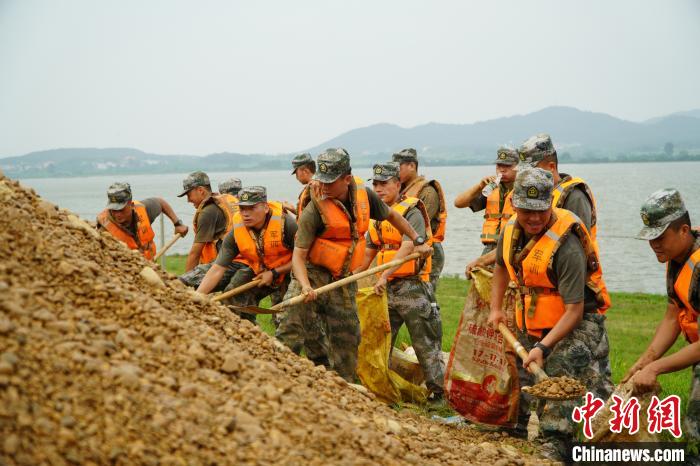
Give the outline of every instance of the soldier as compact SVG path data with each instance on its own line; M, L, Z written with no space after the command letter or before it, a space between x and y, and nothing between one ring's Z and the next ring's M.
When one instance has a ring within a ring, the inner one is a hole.
M537 168L519 169L511 198L516 212L506 225L497 245L497 258L493 277L489 323L494 327L507 321L502 309L503 296L509 281L514 281L520 288L521 300L516 310L516 319L519 341L530 352L520 371L520 386L531 385L533 381L531 375L523 369L533 362L544 368L550 376L568 376L585 381L590 391L600 398L607 399L613 389L609 373L608 340L603 315L596 311L607 299L601 294L608 294L600 285L601 272L598 257L586 228L579 218L567 210L552 207L553 180L550 172ZM562 460L569 454L567 443L575 439L571 416L575 402L544 402L540 399L537 406L544 453L553 459ZM515 433L526 438L529 415L529 400L521 395L521 409ZM584 293L585 288L594 289L599 292Z
M152 228L152 222L162 213L170 218L175 228L175 232L183 236L187 235L188 229L176 215L170 205L163 198L148 198L141 201L133 201L130 185L125 182L118 182L111 185L107 190L108 203L106 207L97 217L97 229L104 229L111 233L114 237L126 244L129 249L138 249L146 259L151 260L156 256L156 246L154 240L155 234Z
M696 445L700 439L700 364L700 345L698 331L698 316L700 312L700 233L692 230L689 216L679 192L674 189L662 189L652 194L641 207L641 217L644 225L637 238L648 241L659 262L667 264L666 283L668 302L665 316L660 322L648 347L623 378L622 383L631 378L636 388L643 392L655 387L658 375L678 371L693 365L693 377L684 425L684 432L688 442ZM684 348L668 356L664 356L676 340L681 333L689 344ZM700 464L700 458L694 457L690 464Z
M407 234L417 247L419 253L429 255L430 248L403 217L380 200L375 193L356 183L352 175L349 154L343 149L328 149L317 158L317 172L314 177L320 184L321 197L311 192L311 201L304 208L298 222L298 228L292 262L293 275L286 298L304 294L306 303L288 308L288 319L283 319L276 333L278 339L291 347L298 339L297 335L305 331L289 324L295 322L293 317L311 305L320 317L328 339L329 367L350 382L354 382L360 333L355 298L357 284L353 283L318 296L314 289L346 276L362 264L365 248L365 236L371 219L382 221L386 220L403 234Z
M286 288L289 281L288 274L291 269L291 260L297 226L295 219L291 215L283 213L282 203L268 201L265 187L260 186L249 186L240 191L239 211L234 216L234 228L225 238L216 259L196 291L207 295L223 278L228 266L234 261L246 265L238 269L226 288L227 291L256 279L261 279L258 287L231 298L230 304L241 306L258 306L263 298L272 295L273 304L278 303ZM243 313L243 317L255 322L255 314Z
M517 171L517 165L519 161L518 153L515 149L502 145L497 151L496 166L497 177L492 176L486 177L468 190L458 195L454 202L455 207L460 208L469 207L474 213L485 209L481 238L484 248L482 252L482 256L469 263L466 268L467 277L473 267L484 267L488 265L492 265L495 260L495 249L500 233L513 213L510 194ZM498 177L499 183L486 197L482 192L487 185L495 182Z
M387 291L388 299L388 308L391 326L393 348L399 329L405 323L418 359L426 377L426 384L434 400L441 399L443 394L444 364L441 351L442 337L442 326L440 314L434 302L432 288L429 280L431 267L431 257L425 261L414 260L381 273L374 287L375 293L382 296ZM399 177L399 165L393 162L373 165L373 187L380 199L405 218L417 233L425 238L428 245L432 244L432 234L430 230L430 221L424 205L420 199L400 196L401 184ZM378 265L406 257L414 251L414 245L408 236L402 235L387 221L370 221L370 226L367 236L367 247L362 267L356 271L366 270L376 257Z
M311 155L307 153L297 155L292 161L293 170L292 173L303 187L298 197L298 200L295 211L298 219L299 218L304 207L308 201L308 190L313 180L313 177L316 171L316 164ZM291 206L289 208L291 211Z
M445 197L440 184L435 180L428 180L423 176L418 176L418 161L416 149L408 148L392 155L392 161L400 163L400 178L402 185L402 195L409 197L418 197L424 204L431 220L431 230L433 234L433 244L432 267L430 279L434 294L436 293L440 275L443 268L445 258L442 243L444 239L447 214Z
M218 194L212 192L209 178L203 171L195 171L183 180L183 190L177 197L187 196L187 200L196 208L193 223L195 237L186 261L185 273L178 278L187 285L196 288L200 285L202 279L210 268L213 261L217 256L218 250L223 239L233 226L233 216L236 211L235 198L229 194ZM216 291L220 291L228 282L235 272L238 266L232 263L224 278L216 287Z
M219 183L218 188L220 194L228 194L236 198L236 202L238 202L237 198L238 194L242 188L242 183L240 179L235 177L227 180L223 182Z

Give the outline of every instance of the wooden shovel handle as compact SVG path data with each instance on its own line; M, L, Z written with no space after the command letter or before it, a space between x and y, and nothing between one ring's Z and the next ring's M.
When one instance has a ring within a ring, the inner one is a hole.
M420 253L412 253L402 259L394 260L376 267L370 268L362 272L355 274L349 276L320 287L315 290L316 294L322 294L344 286L374 274L391 268L409 261L417 259L420 257ZM270 308L272 310L277 310L294 305L298 304L304 301L305 295L301 294L280 303Z
M247 283L225 292L216 296L212 298L212 301L220 301L237 295L254 288L257 287L261 280L262 279L254 279Z
M508 328L503 323L499 323L498 329L523 361L527 359L528 353ZM534 362L531 362L528 367L531 372L539 379L541 380L549 378L542 368Z
M157 262L164 253L176 242L182 237L179 233L176 233L173 238L171 238L169 242L162 248L160 252L157 253L153 260L155 262Z

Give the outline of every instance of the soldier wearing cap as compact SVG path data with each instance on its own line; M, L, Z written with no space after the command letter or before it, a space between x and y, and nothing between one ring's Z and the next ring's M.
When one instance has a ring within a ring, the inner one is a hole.
M646 391L655 387L658 375L678 371L693 365L693 377L684 430L687 439L696 444L700 439L700 364L700 347L698 331L698 317L700 313L700 233L691 229L690 216L677 189L662 189L652 194L641 207L642 228L637 238L648 241L659 262L667 264L666 282L668 301L665 316L659 324L649 346L623 378L623 383L631 378L637 389ZM672 355L664 356L680 335L690 344Z
M226 291L238 287L255 279L260 279L258 287L230 298L230 304L241 306L258 306L261 300L268 296L272 296L273 305L277 303L286 289L291 268L291 260L297 226L295 219L290 215L284 213L281 202L268 201L266 190L263 186L247 186L240 191L238 204L239 210L233 217L234 227L226 236L214 262L196 291L205 294L211 292L222 279L228 267L235 261L246 266L237 270L226 287ZM255 322L255 314L243 314L243 317Z
M481 238L484 249L481 256L468 264L466 268L467 276L473 267L485 267L492 264L495 260L495 247L501 232L513 212L510 194L517 171L517 166L519 162L518 153L513 147L502 146L498 148L495 162L497 175L485 177L481 181L457 196L454 202L455 207L460 208L468 207L474 212L485 210ZM483 190L489 185L495 185L494 189L488 194L484 195Z
M328 349L329 367L348 381L355 381L360 331L355 299L357 287L355 282L318 296L314 290L333 281L347 276L362 264L365 248L365 234L369 227L370 219L390 222L401 234L407 234L417 246L417 251L427 255L431 248L425 244L425 238L419 235L402 216L382 202L374 192L356 183L351 171L349 154L343 149L328 149L317 158L317 171L314 177L320 184L320 196L311 191L311 201L304 208L298 222L298 228L292 262L293 275L286 298L304 294L306 303L288 308L288 315L293 316L309 306L314 306L328 337ZM294 319L283 319L276 333L278 339L296 351L301 349L293 347L303 329L294 328Z
M234 177L220 183L219 182L218 189L220 194L228 194L236 198L236 202L238 202L237 198L238 194L242 188L242 181L238 178Z
M520 371L521 386L533 384L533 378L523 369L534 361L551 376L567 376L586 381L589 390L602 399L607 399L612 390L609 368L608 339L604 323L605 317L597 311L608 299L601 277L599 259L586 227L578 217L567 210L552 207L553 178L550 172L535 167L518 170L512 194L512 202L516 212L507 223L497 245L497 255L492 284L490 323L495 329L499 323L507 323L502 308L503 297L509 282L513 281L519 288L521 299L515 312L519 341L530 352ZM537 409L545 454L557 460L567 459L567 443L575 439L571 418L574 402L538 402ZM514 434L526 437L529 414L529 399L523 394L520 401L520 414Z
M175 233L185 236L189 230L176 215L170 205L163 198L148 198L141 201L133 201L130 184L123 182L118 182L111 185L107 190L108 203L106 207L97 217L97 223L98 229L104 229L110 232L113 236L126 244L129 249L139 249L146 259L152 260L156 254L156 248L154 240L155 235L152 228L152 223L162 212L170 218L175 228Z
M433 244L432 267L430 280L435 293L445 261L444 251L441 243L444 239L446 225L447 213L445 197L440 183L435 180L429 180L418 174L418 159L416 149L408 148L393 154L392 161L400 163L400 178L402 185L402 195L409 197L418 197L424 204L431 220L431 230L433 234Z
M426 384L434 401L443 397L444 362L441 354L442 334L442 326L440 314L434 302L432 287L430 283L431 257L426 260L414 260L384 271L379 276L374 288L376 294L383 295L386 291L388 298L388 308L392 337L392 349L400 327L405 323L418 358L426 378ZM423 203L418 198L402 197L398 163L393 162L375 164L373 168L373 187L380 199L405 218L418 234L426 238L426 244L431 244L432 240L429 217ZM356 272L366 270L376 257L378 266L396 259L402 259L413 252L414 244L408 236L400 234L388 221L370 221L370 227L366 237L367 247L363 264Z
M307 153L297 155L293 158L292 163L293 170L292 173L303 187L298 197L298 201L295 209L293 209L291 205L287 207L288 210L296 212L297 218L299 218L304 207L310 198L308 192L313 184L313 177L316 172L316 164L311 155Z

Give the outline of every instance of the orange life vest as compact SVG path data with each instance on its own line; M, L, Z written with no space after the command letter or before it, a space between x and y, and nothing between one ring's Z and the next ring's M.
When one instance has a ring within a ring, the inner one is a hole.
M133 208L136 215L136 237L132 236L132 233L118 224L111 215L108 209L103 210L97 217L98 223L108 231L116 238L126 244L129 249L138 249L146 259L151 260L156 256L156 246L154 240L155 236L145 207L141 202L133 201Z
M327 269L336 278L347 275L351 271L362 265L365 249L365 234L369 228L370 210L367 192L364 186L354 183L350 187L349 195L353 196L354 216L354 224L342 202L335 199L318 199L312 194L312 199L318 210L324 224L324 232L315 239L309 251L309 262Z
M482 229L481 240L482 244L493 244L497 243L499 237L507 222L514 213L514 209L511 202L512 198L510 191L504 196L503 203L503 209L500 208L501 184L487 197L484 217L485 219Z
M694 287L692 282L695 269L700 261L700 248L691 254L678 275L674 284L674 290L683 305L678 315L678 322L688 342L693 343L699 340L698 331L698 325L697 321L700 310L694 308L690 303L690 292ZM697 282L694 286L700 286ZM696 280L699 275L695 275Z
M244 226L241 214L237 212L233 217L234 221L233 233L239 252L236 262L240 262L249 266L255 274L281 266L292 260L292 250L286 248L283 241L284 233L284 212L281 202L268 202L270 213L269 219L260 231L262 235L262 248L261 250L247 227ZM284 275L280 275L279 281L284 280Z
M206 264L212 262L216 257L218 253L217 246L218 242L228 234L233 229L233 217L239 208L235 205L238 201L235 196L228 194L213 194L203 201L197 209L193 219L193 224L195 235L198 230L198 218L201 212L210 201L214 202L224 214L226 218L226 229L216 238L212 241L205 243L200 255L200 264Z
M446 203L444 193L439 182L432 180L428 181L422 176L418 176L402 190L401 194L406 197L415 197L420 198L419 193L428 185L432 186L437 191L439 200L439 205L437 219L431 219L431 229L433 232L433 242L440 243L444 240L446 227L447 211Z
M516 311L516 321L519 328L540 338L543 330L553 328L565 312L565 304L549 276L552 272L553 256L570 233L575 233L581 242L587 259L588 277L586 285L595 292L598 306L605 309L610 306L610 299L605 284L602 279L602 272L597 252L593 246L587 230L579 218L567 210L553 208L553 221L545 233L536 238L531 239L528 245L515 257L516 250L522 230L517 223L517 213L507 222L504 232L503 258L511 280L519 285L522 299Z
M310 184L304 185L304 187L298 197L297 210L297 219L298 221L303 210L309 202L311 200L309 195L310 189ZM353 176L356 186L364 186L364 181L359 177Z
M370 221L369 233L371 242L379 248L377 259L377 265L381 265L393 260L403 241L403 235L387 221L375 221ZM390 275L389 280L396 278L415 276L419 274L422 281L428 282L431 269L431 256L425 261L419 260L415 260L404 263L395 271ZM417 206L424 218L426 233L426 244L432 244L432 235L430 229L430 223L427 212L423 203L418 198L406 198L391 206L393 210L397 211L400 215L405 216L406 212L412 207Z
M564 208L564 205L569 194L575 189L580 186L590 200L592 210L590 234L592 240L597 244L597 211L595 198L590 188L582 178L567 176L560 180L559 184L553 188L552 195L552 207Z

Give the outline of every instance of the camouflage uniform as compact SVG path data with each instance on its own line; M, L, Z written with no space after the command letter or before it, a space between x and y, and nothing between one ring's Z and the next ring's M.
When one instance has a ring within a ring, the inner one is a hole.
M663 189L653 193L642 205L640 214L644 225L636 238L644 240L654 240L663 234L672 222L682 217L688 212L679 192L674 189ZM700 363L696 363L693 367L693 375L685 418L683 422L683 431L690 447L698 448L700 441ZM676 264L670 261L667 265L667 291L670 301L680 304L673 287L681 269L685 264ZM695 264L695 270L692 277L697 281L691 284L688 297L691 306L700 307L700 264ZM694 233L695 241L690 254L700 248L700 236ZM696 455L690 458L686 456L687 464L700 464L700 458Z
M258 306L265 297L270 296L272 305L278 304L282 299L289 283L289 274L283 282L278 285L259 287L254 288L250 290L227 299L224 303L236 306ZM244 266L239 268L232 277L223 291L228 291L250 282L256 275L250 267ZM256 323L256 314L253 314L234 311L242 317L252 322ZM273 324L275 322L273 317Z
M213 264L213 263L201 264L196 266L191 270L182 274L178 277L181 282L190 287L197 289ZM227 286L239 269L246 267L245 264L234 262L227 267L221 280L212 291L213 292L223 291Z
M220 194L229 194L235 196L237 196L239 192L242 188L242 181L238 178L231 178L218 184L218 189Z

